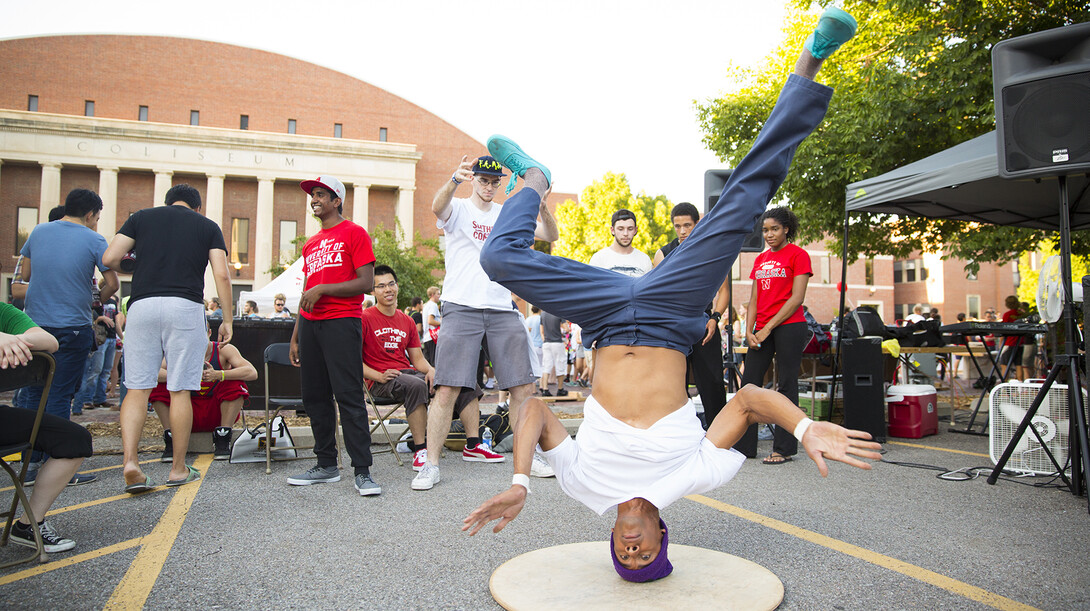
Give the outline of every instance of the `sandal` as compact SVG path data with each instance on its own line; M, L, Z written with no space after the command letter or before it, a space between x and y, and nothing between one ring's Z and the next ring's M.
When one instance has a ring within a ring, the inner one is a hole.
M201 476L200 471L193 466L187 465L188 473L186 478L179 480L167 480L164 485L170 487L174 487L179 486L199 480Z
M144 481L126 485L124 489L125 492L131 494L137 494L149 491L155 487L155 485L147 475L144 480Z
M792 461L793 457L789 456L785 456L777 452L773 452L761 462L767 465L780 465Z

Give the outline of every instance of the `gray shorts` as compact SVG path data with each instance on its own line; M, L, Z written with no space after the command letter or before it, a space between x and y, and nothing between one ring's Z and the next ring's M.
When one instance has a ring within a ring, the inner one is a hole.
M482 341L487 340L489 353L499 388L506 389L535 382L531 366L528 335L517 312L513 310L506 311L472 308L448 302L442 304L443 323L440 329L437 343L435 384L440 386L467 387L472 388L477 386L476 375Z
M167 391L199 390L209 340L203 305L178 297L147 297L139 300L128 308L125 330L125 386L130 389L153 389L157 384L158 373L165 358L168 374Z

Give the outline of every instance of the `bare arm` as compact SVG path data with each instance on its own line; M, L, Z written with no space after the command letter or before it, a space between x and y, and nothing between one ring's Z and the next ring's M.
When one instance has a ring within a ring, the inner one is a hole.
M115 271L120 271L120 263L125 254L132 250L135 245L135 240L131 237L117 232L110 243L102 258L104 265Z
M797 311L804 301L810 274L800 274L793 279L792 295L783 305L779 310L755 335L758 342L761 343L768 337L773 329Z
M432 210L436 217L442 221L446 221L450 215L450 204L458 185L453 179L445 183L439 190L433 199ZM472 168L475 160L470 160L468 156L463 155L459 165L454 172L453 176L459 183L468 181L474 179L474 174Z
M751 287L750 298L747 307L743 331L747 346L751 348L759 347L759 341L757 340L753 330L756 321L757 309L757 297L758 285L756 281L752 281Z
M429 387L432 387L434 376L434 369L425 358L420 347L412 347L407 350L408 356L411 363L416 370L425 374L425 379Z
M373 288L373 277L374 263L372 262L356 269L356 278L344 282L329 284L318 284L304 292L300 300L299 307L302 311L310 312L323 295L346 297L371 292Z
M732 447L742 436L749 426L759 422L772 423L792 432L806 415L779 392L748 385L740 390L715 419L709 428L706 436L716 446L724 449ZM880 460L880 444L868 441L872 436L866 432L846 429L829 422L812 422L803 437L802 442L807 454L817 465L822 476L826 476L829 471L824 459L833 460L863 469L870 469L871 465L858 459Z
M233 297L225 250L214 248L209 250L208 256L222 309L225 313L219 327L218 338L219 343L228 343L233 335Z
M120 287L120 282L117 273L111 269L102 272L103 277L99 284L100 292L100 300L104 302L114 295Z
M25 282L30 282L31 278L31 258L23 256L21 272L21 279Z
M514 456L514 470L516 474L529 475L536 445L540 444L543 450L547 451L553 449L569 436L563 425L542 400L531 397L524 405L522 412L515 425ZM471 537L492 520L501 519L492 531L498 533L519 514L524 504L528 490L519 484L512 484L510 488L486 501L464 519L463 531L469 530Z
M299 368L300 364L298 338L299 327L301 315L295 318L292 335L291 335L289 347L289 361L295 366ZM304 287L306 284L306 280L304 276L303 283ZM302 299L300 299L301 304Z
M39 350L54 353L58 348L58 342L52 335L39 327L33 327L22 333L16 335L0 332L0 369L4 369L24 365L30 362L33 357L31 350Z
M713 311L723 315L729 306L730 294L730 285L727 276L718 290L713 301ZM713 318L709 318L706 324L706 333L701 343L706 345L713 335L717 321Z
M238 349L232 345L228 344L220 344L220 357L221 365L226 365L223 371L224 379L243 381L255 381L258 377L258 373L256 367L243 357Z
M664 255L661 249L656 251L656 252L652 260L652 266L655 267L659 264L664 260Z

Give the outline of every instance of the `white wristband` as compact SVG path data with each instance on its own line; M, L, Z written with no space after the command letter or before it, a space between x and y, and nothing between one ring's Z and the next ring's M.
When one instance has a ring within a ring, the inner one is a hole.
M523 486L526 490L529 495L530 492L529 483L529 479L528 475L524 474L519 474L517 473L513 475L512 481L512 485L519 485Z
M813 421L808 417L804 417L796 426L793 432L794 437L801 443L803 437L810 425Z

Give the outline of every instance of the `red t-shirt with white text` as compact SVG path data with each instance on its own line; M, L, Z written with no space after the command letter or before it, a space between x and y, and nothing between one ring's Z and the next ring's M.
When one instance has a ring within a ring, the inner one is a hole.
M391 317L384 314L376 307L370 307L362 312L363 345L362 350L363 362L368 366L379 371L390 369L404 370L413 368L407 356L407 349L421 347L420 340L416 330L416 325L410 317L399 310ZM368 387L372 386L373 381L367 380Z
M319 284L336 284L356 279L356 269L375 262L370 236L361 226L346 220L328 229L324 229L307 240L302 251L304 262L303 269L305 276L304 292ZM299 311L300 315L309 320L326 320L340 318L360 318L364 292L357 295L342 297L323 295L309 312Z
M776 315L792 294L794 278L803 274L812 275L811 261L808 252L793 243L788 243L778 251L766 250L756 258L750 277L753 281L753 290L757 291L757 309L755 321L758 330ZM792 315L780 323L780 325L805 321L801 305Z

